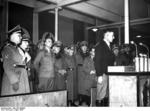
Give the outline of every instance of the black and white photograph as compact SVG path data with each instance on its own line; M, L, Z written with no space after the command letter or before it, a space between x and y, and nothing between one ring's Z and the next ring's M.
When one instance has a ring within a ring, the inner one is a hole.
M150 23L150 0L0 0L0 111L32 111L34 107L36 111L40 108L44 108L38 110L54 110L48 108L56 107L61 109L58 110L70 110L67 108L72 108L76 110L101 110L117 108L122 108L127 111L125 108L134 108L134 110L148 110L150 106Z

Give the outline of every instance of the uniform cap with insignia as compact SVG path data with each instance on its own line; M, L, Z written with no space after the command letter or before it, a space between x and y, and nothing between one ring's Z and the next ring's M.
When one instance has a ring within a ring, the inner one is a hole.
M8 31L8 37L11 37L9 36L15 32L23 34L23 33L22 29L20 25L15 26L13 29L12 29Z
M23 34L22 37L22 41L30 41L30 39L29 35L25 34Z
M72 44L66 48L69 48L67 49L74 50L75 46L76 45Z
M62 47L62 45L63 45L61 41L55 41L53 45L54 46L58 47Z
M119 46L115 44L112 46L112 50L117 50L115 49L119 50Z
M88 46L88 42L87 41L83 41L80 43L80 47L83 46Z

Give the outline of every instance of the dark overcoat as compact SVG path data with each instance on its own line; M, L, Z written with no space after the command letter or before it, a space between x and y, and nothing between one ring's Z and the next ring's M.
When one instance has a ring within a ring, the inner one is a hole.
M109 66L113 66L115 58L115 57L112 51L108 46L106 43L107 42L101 41L97 46L95 49L95 58L94 59L95 63L94 61L97 76L101 76L105 73L107 73L107 67Z
M109 66L113 66L114 64L115 57L111 49L106 43L105 41L101 41L96 47L95 53L95 57L94 62L96 71L97 77L102 76L102 81L103 79L102 83L97 82L97 100L102 100L104 98L109 96L108 93L109 89L108 88L108 83L107 68Z
M54 68L55 78L55 89L58 90L62 90L66 89L66 77L65 79L66 75L67 74L61 75L63 74L59 73L59 70L65 70L64 63L64 57L62 56L59 58L55 58Z
M88 58L85 58L83 65L83 70L85 73L85 78L83 82L84 85L85 95L90 96L91 96L91 89L92 87L96 87L96 73L94 74L90 74L91 71L95 71L94 62L92 58L90 57L86 57Z
M70 56L66 55L64 60L65 64L65 68L67 71L66 77L67 79L67 86L68 96L68 100L72 100L72 101L76 99L77 99L77 84L78 86L77 81L77 75L76 64L75 57L74 56Z

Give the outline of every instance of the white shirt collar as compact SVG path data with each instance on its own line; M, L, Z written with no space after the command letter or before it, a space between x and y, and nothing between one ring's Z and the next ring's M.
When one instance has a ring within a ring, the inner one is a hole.
M110 49L110 41L109 43L106 39L102 39L104 40L104 43L105 41L108 46Z

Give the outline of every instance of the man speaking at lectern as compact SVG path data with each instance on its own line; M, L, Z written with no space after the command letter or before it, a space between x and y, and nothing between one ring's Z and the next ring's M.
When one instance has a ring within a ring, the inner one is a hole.
M96 47L95 54L95 58L94 62L97 76L98 77L97 86L97 100L96 102L97 106L108 106L109 100L108 102L109 98L107 97L109 97L108 92L108 76L106 75L107 71L107 67L109 66L113 66L114 64L114 59L115 57L111 49L110 45L111 41L112 43L115 37L114 36L114 32L108 29L104 31L104 35L103 39L101 39L99 43Z

